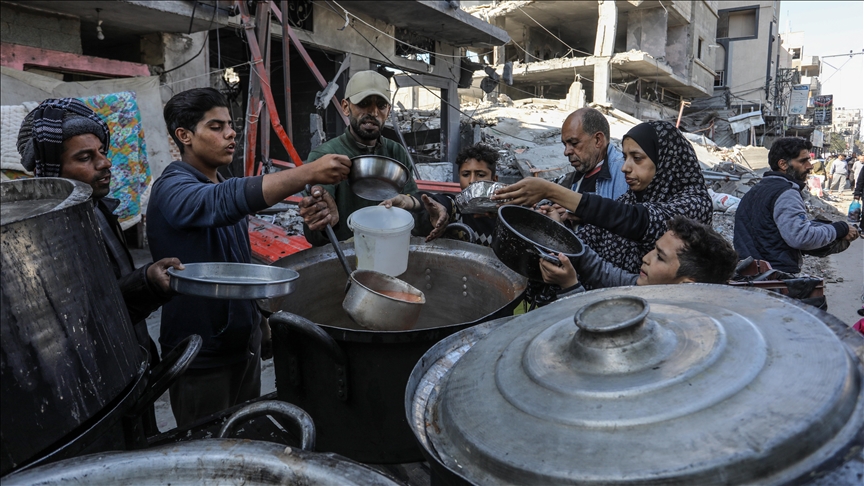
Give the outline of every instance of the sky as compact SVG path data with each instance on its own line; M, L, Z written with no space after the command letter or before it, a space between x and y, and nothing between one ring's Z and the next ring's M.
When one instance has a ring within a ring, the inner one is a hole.
M861 0L837 1L803 1L781 0L780 5L779 28L781 33L804 31L804 55L820 57L847 53L851 51L861 53L864 46L864 4ZM854 56L832 57L823 60L822 73L820 77L822 84L822 94L834 94L834 108L864 109L864 53Z

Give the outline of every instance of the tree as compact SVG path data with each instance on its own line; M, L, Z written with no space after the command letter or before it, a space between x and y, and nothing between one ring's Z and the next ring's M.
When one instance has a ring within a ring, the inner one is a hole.
M844 136L838 133L831 132L830 137L829 148L832 153L845 153L848 149L846 140Z

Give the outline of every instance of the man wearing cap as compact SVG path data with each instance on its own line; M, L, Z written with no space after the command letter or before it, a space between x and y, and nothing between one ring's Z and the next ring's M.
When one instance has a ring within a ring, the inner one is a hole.
M310 152L307 162L316 160L327 154L341 154L350 158L363 155L381 155L397 160L409 168L409 179L405 189L406 194L392 200L392 205L416 212L422 208L422 204L414 195L418 189L412 175L412 168L405 150L401 145L382 136L381 131L391 109L391 101L388 78L374 71L361 71L352 76L347 85L341 107L350 122L343 135L328 141ZM338 240L346 240L354 235L344 221L350 214L359 209L380 203L363 199L352 192L346 179L337 185L317 185L312 188L313 195L306 195L299 205L301 215L304 219L304 235L311 244L318 246L326 244L329 240L319 231L310 230L310 226L323 229L322 221L326 219L333 228Z
M80 101L73 98L45 100L25 117L18 135L17 148L22 158L22 165L38 177L61 177L76 180L90 185L95 206L95 216L101 231L110 262L132 321L138 343L150 352L151 367L158 363L158 351L149 335L145 318L171 298L167 268L185 268L177 258L166 258L135 269L132 257L127 248L123 231L114 212L120 202L108 197L112 163L106 156L110 138L109 128L98 115ZM144 418L145 431L148 435L158 433L152 408Z

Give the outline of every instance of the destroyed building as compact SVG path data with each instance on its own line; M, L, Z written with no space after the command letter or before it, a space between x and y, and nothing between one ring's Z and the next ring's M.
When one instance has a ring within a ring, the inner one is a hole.
M709 97L713 93L716 59L715 33L718 23L718 1L524 1L462 2L462 6L473 15L506 30L512 42L489 53L477 52L478 56L494 65L497 73L505 78L498 85L499 92L512 98L541 97L571 100L568 107L577 108L588 102L608 104L639 119L675 119L684 99ZM479 86L480 78L475 78L474 86ZM512 85L508 84L512 72Z
M275 110L301 158L309 154L314 139L325 140L342 134L346 121L336 107L350 76L360 70L379 69L393 77L393 88L416 86L433 91L442 120L441 128L428 135L441 145L441 159L454 161L459 148L459 98L457 92L464 47L486 50L510 41L506 32L458 9L458 2L424 1L326 2L294 0L269 2L243 2L257 28L250 33L267 31L259 42L275 106L265 106L262 118L267 124L267 110ZM252 56L239 2L225 0L152 2L144 0L97 1L2 0L2 26L3 105L46 99L51 93L38 88L72 82L103 82L103 89L109 89L106 80L154 78L163 105L176 92L197 87L213 86L228 95L240 142L245 143L243 129L250 114L258 116L258 109L249 110L249 87L257 78L252 73ZM261 129L254 163L267 159L291 167L290 155L273 131ZM150 154L154 177L173 159L166 147L171 144L167 132L159 134L167 150ZM316 104L316 95L332 82L332 89ZM258 22L258 12L264 12L270 22ZM291 42L281 42L290 29ZM233 172L245 170L241 160ZM283 29L282 9L289 29Z

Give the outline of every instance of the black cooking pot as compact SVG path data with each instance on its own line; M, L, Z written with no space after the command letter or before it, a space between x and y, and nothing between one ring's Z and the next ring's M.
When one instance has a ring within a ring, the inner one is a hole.
M398 278L424 291L426 302L414 329L407 331L372 331L356 326L342 309L346 276L332 248L324 247L303 251L274 263L297 271L300 275L295 293L271 302L272 309L282 309L270 318L274 341L274 361L278 399L299 405L311 414L318 430L318 450L335 452L361 462L390 463L421 461L422 455L405 420L403 408L404 390L411 370L426 350L444 337L472 325L512 313L526 287L526 280L500 263L488 248L454 240L439 240L426 244L423 239L414 238L409 250L408 270ZM341 244L348 259L354 258L353 244Z
M0 436L0 476L51 448L83 424L94 419L139 377L143 353L136 340L131 322L109 261L89 196L92 191L88 184L58 178L41 178L0 183L0 220L2 249L0 323L0 367L2 432Z
M563 253L570 259L577 258L584 253L584 247L580 239L564 225L544 215L525 207L512 205L506 205L499 208L495 231L491 247L498 258L506 265L518 273L532 280L543 281L539 265L540 259L546 259L555 263L559 263L557 258L549 256L550 253Z

